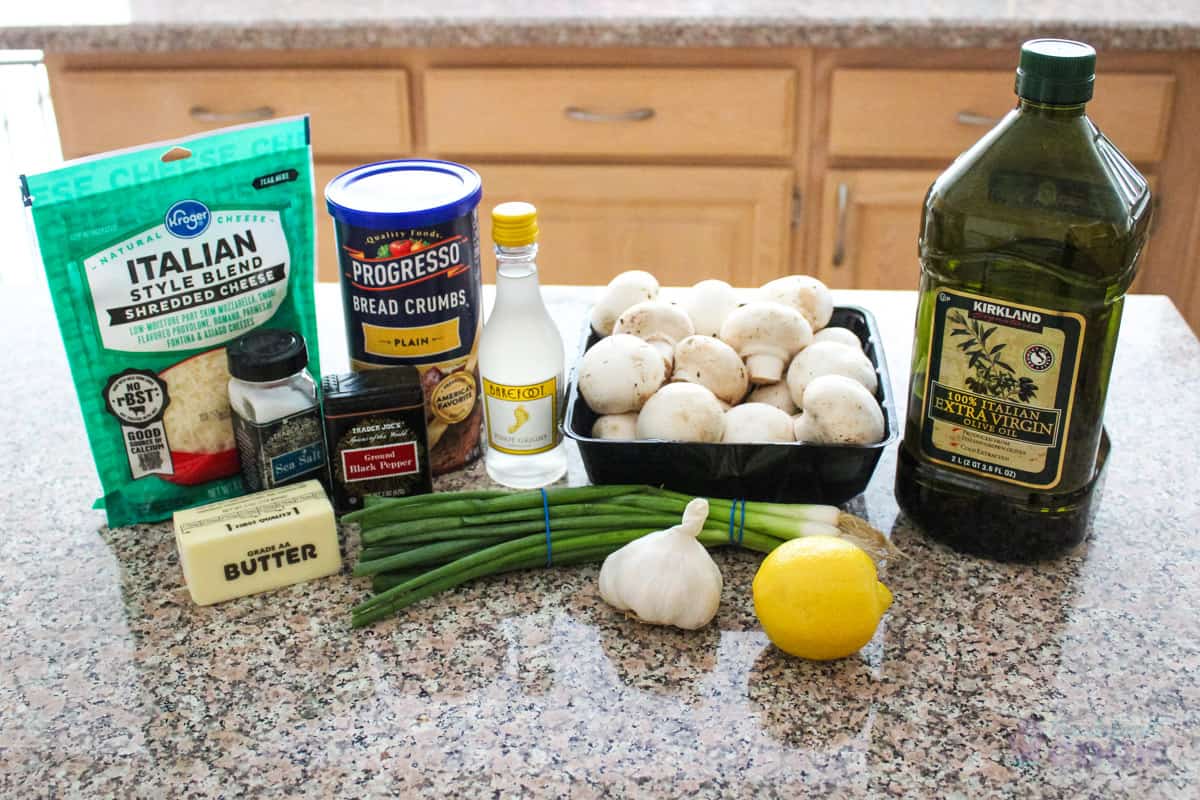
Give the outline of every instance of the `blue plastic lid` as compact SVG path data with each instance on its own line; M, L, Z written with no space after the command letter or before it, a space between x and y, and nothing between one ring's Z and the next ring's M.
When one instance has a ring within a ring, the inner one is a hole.
M386 161L363 165L340 174L326 186L325 195L328 211L336 220L357 227L372 229L411 228L437 224L467 214L478 205L482 194L480 175L469 167L449 161L411 159Z

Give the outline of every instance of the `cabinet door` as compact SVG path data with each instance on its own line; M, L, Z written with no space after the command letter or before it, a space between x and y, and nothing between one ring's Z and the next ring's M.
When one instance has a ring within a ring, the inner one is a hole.
M434 68L424 73L426 149L436 153L521 158L536 152L539 156L692 157L726 155L738 157L791 157L795 124L795 74L791 69L699 68L490 67L476 68ZM479 124L463 124L463 109L469 109Z
M338 263L333 221L327 210L324 196L325 188L332 179L343 172L356 166L357 163L315 162L314 169L315 241L316 281L339 282Z
M944 159L946 163L973 144L1015 106L1012 71L839 69L832 78L829 147L830 156L900 159ZM1095 101L1088 105L1088 114L1129 159L1141 163L1158 161L1163 155L1175 88L1175 77L1168 74L1115 73L1103 71ZM880 135L879 120L886 120L886 135Z
M919 277L917 242L921 211L926 191L938 174L939 170L829 170L826 175L823 193L819 251L816 273L833 288L915 290Z
M256 69L64 70L53 73L52 91L64 155L71 157L188 135L211 129L305 113L310 115L314 150L319 158L383 157L409 151L411 144L407 72L397 69L340 69L324 67L312 69Z
M793 175L789 169L766 168L501 165L475 164L483 178L484 199L479 211L486 281L494 281L494 260L490 254L490 209L503 201L525 200L538 206L541 232L539 266L543 284L604 284L620 271L639 267L653 272L663 285L688 285L705 278L721 278L735 285L756 285L787 272Z

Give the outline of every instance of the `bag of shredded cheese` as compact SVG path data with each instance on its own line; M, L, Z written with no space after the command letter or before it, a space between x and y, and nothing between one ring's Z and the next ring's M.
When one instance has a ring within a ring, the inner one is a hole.
M30 207L50 290L104 494L96 505L105 509L110 527L164 519L179 509L243 493L228 399L225 343L259 326L298 331L307 342L311 373L320 375L314 309L313 180L307 116L233 128L73 161L51 172L21 176L25 204Z

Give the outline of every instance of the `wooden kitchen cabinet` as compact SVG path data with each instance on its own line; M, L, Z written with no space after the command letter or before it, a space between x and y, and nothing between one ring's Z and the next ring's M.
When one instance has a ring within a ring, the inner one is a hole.
M485 281L494 281L490 216L492 206L510 200L526 200L539 207L540 243L539 273L542 283L603 284L622 269L643 268L652 271L664 285L688 285L706 277L720 278L735 284L760 283L789 271L788 260L792 175L789 170L772 168L569 166L475 164L483 179L484 196L479 208L480 238ZM324 186L353 163L324 163L315 166L318 281L338 281L333 225L324 205Z
M64 154L69 158L197 133L215 128L308 113L316 157L388 157L411 150L409 93L406 71L394 69L178 69L156 70L120 69L67 69L54 73L52 92Z
M52 53L46 59L65 154L77 156L200 130L258 115L311 112L316 169L318 274L323 281L337 279L331 222L324 210L323 187L338 171L372 160L413 156L458 159L483 173L485 197L479 210L486 279L493 277L487 212L498 201L519 198L537 203L543 219L543 278L546 282L601 283L623 268L646 267L668 284L689 284L708 276L753 286L790 271L814 274L836 287L912 289L918 277L916 237L924 194L934 177L1013 106L1014 49L790 48L569 48L535 46L287 51ZM1104 52L1090 115L1145 174L1157 176L1155 226L1135 290L1168 293L1200 327L1200 209L1195 190L1200 163L1200 52Z
M334 221L327 211L324 194L325 188L331 180L343 171L357 166L357 162L336 163L326 162L316 162L314 166L314 200L316 221L315 244L316 277L318 281L336 282L340 280L338 273L339 268L334 230Z
M561 156L672 157L688 156L789 157L794 147L796 71L788 69L743 69L449 68L429 70L424 79L427 146L431 151L455 155L496 156L525 159L533 155ZM463 110L471 108L476 124L464 124Z
M636 267L652 271L663 285L689 285L703 278L720 278L735 284L757 284L789 272L789 236L793 175L790 169L652 166L566 166L476 164L483 178L484 196L479 213L482 246L487 252L491 241L490 208L508 200L527 200L539 207L540 245L539 272L543 283L603 284L620 271ZM485 281L493 280L494 260L485 254Z
M944 159L948 162L973 144L1016 105L1012 71L840 69L833 76L829 142L831 157L869 157L885 159ZM1162 157L1176 79L1168 74L1100 74L1097 95L1087 113L1128 158L1137 163L1152 163Z
M881 289L915 289L919 274L917 237L924 194L941 170L866 169L862 170L831 170L826 173L821 201L821 217L817 266L817 276L834 288Z

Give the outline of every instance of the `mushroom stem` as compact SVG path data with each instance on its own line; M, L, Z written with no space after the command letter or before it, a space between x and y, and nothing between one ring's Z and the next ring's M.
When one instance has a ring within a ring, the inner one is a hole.
M669 373L673 367L674 361L674 346L672 342L661 338L652 338L647 340L660 354L664 361L667 372Z
M769 354L755 354L747 357L745 361L751 382L757 385L778 383L782 378L783 361L775 355Z

